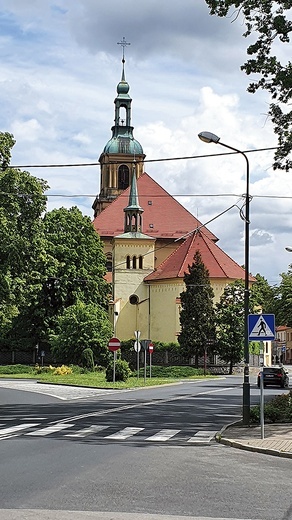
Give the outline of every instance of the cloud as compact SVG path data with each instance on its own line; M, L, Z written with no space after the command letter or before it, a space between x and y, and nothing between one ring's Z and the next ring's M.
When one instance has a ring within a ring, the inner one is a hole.
M188 157L192 158L145 163L145 170L171 193L203 222L213 221L208 226L220 238L219 245L239 263L244 264L244 223L240 217L239 208L243 206L246 187L246 163L242 154L221 155L228 151L219 145L201 143L196 134L207 129L220 136L222 142L242 150L258 149L277 146L271 123L265 118L269 99L262 91L253 96L245 91L249 81L239 67L245 61L247 41L241 35L244 29L240 19L232 24L230 19L211 17L204 1L184 0L183 10L180 3L167 0L139 2L132 0L97 2L93 0L1 0L0 27L1 58L0 69L1 131L12 131L16 139L12 160L15 165L95 163L111 135L116 88L121 76L122 48L116 44L125 36L130 45L126 47L126 76L130 86L134 135L141 144L149 160ZM252 271L261 273L271 280L279 280L279 273L286 270L290 261L284 247L291 242L291 178L286 172L276 172L272 170L273 150L248 154L250 169L251 219L250 263ZM34 175L47 179L50 186L49 208L77 204L85 214L92 215L91 205L99 189L99 166L65 168L28 168ZM290 59L282 44L278 52Z

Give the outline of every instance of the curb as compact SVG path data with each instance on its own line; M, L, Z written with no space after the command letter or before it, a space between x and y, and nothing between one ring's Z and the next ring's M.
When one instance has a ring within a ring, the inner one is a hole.
M253 446L237 441L222 437L222 435L229 427L236 426L242 424L242 420L236 421L225 426L216 434L215 438L216 442L224 445L243 450L247 451L260 453L273 456L292 459L292 453L288 452L278 451L280 450L274 450L267 448Z
M247 451L260 453L279 457L292 459L292 453L288 452L284 452L276 450L272 450L267 448L258 447L249 445L236 441L225 438L217 439L217 435L215 440L219 443L235 448Z

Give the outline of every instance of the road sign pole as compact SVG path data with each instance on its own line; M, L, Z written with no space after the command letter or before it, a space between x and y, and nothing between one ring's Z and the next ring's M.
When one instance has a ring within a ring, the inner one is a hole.
M146 383L146 374L147 358L147 351L145 347L144 354L144 383Z
M139 379L139 369L140 371L139 362L140 357L139 359L140 354L139 354L141 346L140 348L139 338L140 340L141 331L139 330L135 330L134 332L136 340L135 344L137 345L137 379Z
M151 375L152 360L152 352L149 352L149 376L151 380L152 374Z
M260 373L260 415L261 435L261 439L264 439L264 375L263 371L264 361L264 345L262 340L260 343L260 362L261 366Z
M116 351L114 351L114 355L113 366L113 382L115 385L115 370L116 366L115 368L116 362Z

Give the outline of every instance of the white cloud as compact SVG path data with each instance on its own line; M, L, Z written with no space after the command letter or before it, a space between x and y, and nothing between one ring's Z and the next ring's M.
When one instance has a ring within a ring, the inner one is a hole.
M117 44L124 35L131 44L126 50L126 76L131 88L134 135L142 145L149 160L167 158L221 154L227 151L222 146L202 143L197 136L200 131L208 130L218 134L223 142L241 150L257 149L277 146L271 123L265 119L269 98L262 92L252 95L245 92L249 81L239 67L245 61L247 41L241 35L244 30L242 20L232 23L230 19L211 17L204 1L184 0L184 8L177 2L149 0L137 4L137 0L109 0L105 3L94 0L1 0L0 24L1 32L0 89L1 111L1 131L12 131L17 141L13 151L13 165L95 163L111 134L116 86L121 76L121 49ZM277 280L280 272L287 270L290 259L284 248L291 243L292 210L290 198L283 198L291 193L292 181L288 173L272 171L273 151L248 153L250 169L251 217L251 239L250 256L251 270L262 274L271 280ZM246 186L246 164L242 155L221 155L215 157L145 163L145 169L172 194L184 195L178 199L203 222L208 222L234 204L242 205ZM49 208L77 204L85 214L92 215L91 203L99 190L99 167L93 166L85 168L30 168L31 173L48 180L51 195L64 195L49 198ZM234 207L209 224L210 229L220 238L219 245L241 265L244 261L244 223L240 218L239 209ZM282 56L289 58L288 49L278 45ZM91 195L73 199L73 195Z

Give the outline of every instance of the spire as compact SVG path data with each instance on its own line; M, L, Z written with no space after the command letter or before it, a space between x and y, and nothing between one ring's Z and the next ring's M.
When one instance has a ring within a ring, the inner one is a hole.
M122 46L122 73L121 82L118 84L117 89L117 93L120 94L128 94L129 88L129 86L125 79L125 47L132 44L128 43L125 38L124 36L122 42L117 42L117 44Z
M142 214L144 210L139 204L137 184L136 172L134 168L133 172L131 185L129 197L129 202L128 207L124 208L125 216L124 232L142 232Z
M114 101L115 107L114 120L114 124L111 128L112 136L107 142L99 158L101 168L100 177L100 192L93 204L94 214L95 218L106 207L124 190L128 188L131 182L135 167L137 179L141 176L144 170L144 160L145 156L142 146L133 136L133 127L131 124L131 106L132 100L129 94L130 86L126 80L125 69L125 47L131 44L124 38L117 44L122 46L122 70L121 79L117 86L117 94Z

